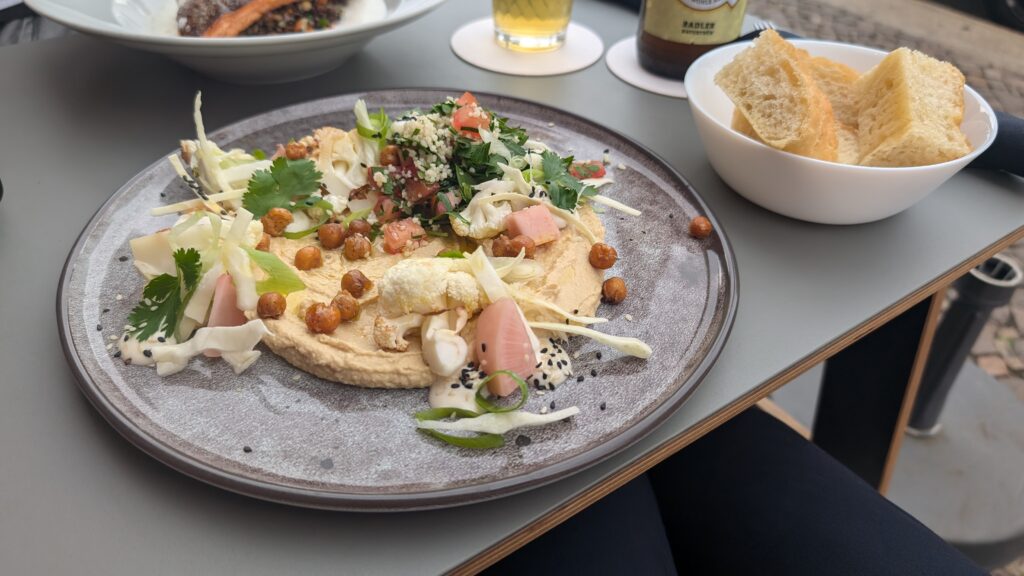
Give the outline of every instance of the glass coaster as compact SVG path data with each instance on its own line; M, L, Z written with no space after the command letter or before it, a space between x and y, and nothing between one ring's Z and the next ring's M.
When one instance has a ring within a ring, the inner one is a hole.
M561 48L553 51L532 53L512 51L499 46L495 40L493 19L485 18L468 23L457 30L451 38L451 48L456 55L467 63L486 70L512 75L529 76L545 76L569 73L588 67L601 58L604 46L599 36L587 27L571 22L567 29L565 43Z

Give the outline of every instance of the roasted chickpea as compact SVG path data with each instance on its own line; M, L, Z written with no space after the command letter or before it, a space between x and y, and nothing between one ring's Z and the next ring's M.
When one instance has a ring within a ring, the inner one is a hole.
M324 334L331 333L337 328L341 321L341 311L332 304L318 303L313 304L307 308L305 315L305 320L307 328L310 332Z
M400 166L402 162L401 156L401 152L398 146L394 145L386 145L381 150L379 158L381 166Z
M510 244L513 253L512 256L518 256L521 251L525 249L525 258L531 259L534 258L536 250L536 245L531 237L520 234L511 239Z
M261 239L255 247L256 250L265 251L269 251L270 241L270 235L266 233L263 233Z
M340 317L341 321L351 321L358 317L360 310L360 305L356 298L347 292L343 290L336 295L332 302L332 306L340 311Z
M494 239L491 245L491 249L493 257L509 257L517 255L512 252L512 243L507 235L502 234Z
M365 237L369 237L372 229L371 225L364 219L358 219L360 220L355 220L350 223L348 228L347 235L361 234Z
M318 230L318 237L321 244L325 249L335 249L341 246L346 236L345 227L339 223L323 223Z
M356 298L361 298L365 292L371 289L373 284L359 269L353 269L344 274L341 281L342 289Z
M703 216L696 217L690 222L689 231L690 235L695 238L702 239L709 237L713 231L713 227L709 219Z
M589 255L589 262L595 268L604 270L613 266L617 259L617 251L612 247L603 243L595 243L591 248Z
M352 261L368 257L371 249L371 244L367 238L360 234L355 234L347 237L344 242L344 248L343 250L345 258Z
M294 262L297 269L302 270L309 270L321 267L323 263L321 250L314 246L306 246L296 251Z
M278 318L285 312L286 306L286 300L284 296L277 292L268 292L261 295L258 301L257 308L257 313L260 318Z
M602 300L607 303L616 304L621 303L627 296L627 289L624 280L620 277L613 277L604 281L602 288Z
M274 237L278 237L282 235L285 229L293 220L293 215L287 209L276 207L271 209L260 219L264 228L264 232Z
M285 155L288 160L299 160L307 157L308 153L306 146L296 141L292 141L287 144L285 148Z

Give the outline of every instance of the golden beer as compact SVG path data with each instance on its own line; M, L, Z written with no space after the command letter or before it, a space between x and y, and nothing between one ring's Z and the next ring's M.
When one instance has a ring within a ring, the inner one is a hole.
M504 47L522 51L545 51L557 49L564 43L565 33L571 16L572 0L493 0L493 8L496 40Z

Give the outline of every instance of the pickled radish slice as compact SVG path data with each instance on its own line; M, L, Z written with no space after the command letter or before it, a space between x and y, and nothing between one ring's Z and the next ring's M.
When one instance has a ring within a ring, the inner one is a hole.
M478 317L474 348L479 367L486 375L501 370L507 370L516 374L526 380L535 370L536 358L531 339L530 329L526 326L515 302L510 298L501 298L485 308ZM518 384L506 374L499 374L488 382L489 392L502 397L507 396L518 389Z
M230 274L222 274L218 279L215 286L212 304L207 325L209 327L227 327L240 326L246 323L247 319L242 311L238 309L236 304L237 294ZM213 350L206 350L203 354L208 357L220 357L220 352Z
M531 238L537 246L556 240L559 236L559 229L549 210L541 205L535 205L514 212L507 216L505 224L508 231L511 236L525 235Z

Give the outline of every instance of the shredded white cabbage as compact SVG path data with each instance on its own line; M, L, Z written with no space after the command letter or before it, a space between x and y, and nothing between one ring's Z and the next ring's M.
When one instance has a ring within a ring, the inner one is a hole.
M546 322L529 322L530 327L535 329L568 333L585 336L626 354L643 359L649 358L653 352L650 346L637 338L613 336L580 326L569 324L562 324Z
M579 409L575 406L544 414L540 414L522 411L517 411L501 413L488 413L472 418L462 418L454 421L436 420L424 420L417 423L418 428L443 431L459 431L498 434L503 434L518 428L544 425L564 419L579 414Z
M151 347L152 357L156 364L158 375L165 376L179 372L184 369L191 358L208 350L220 351L222 358L230 364L236 374L243 372L260 356L260 352L253 349L269 331L261 320L255 319L240 326L226 327L201 327L190 340L179 344L170 344Z

